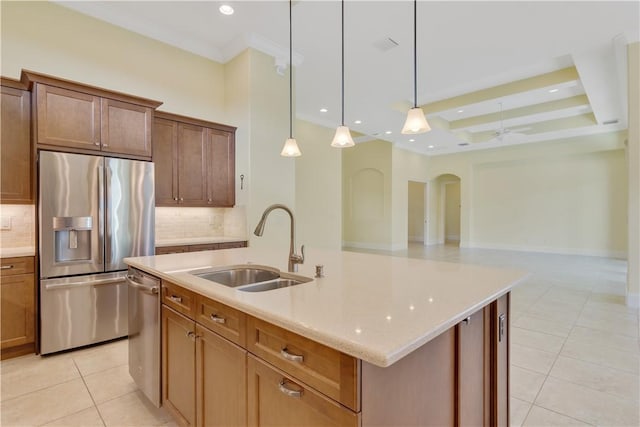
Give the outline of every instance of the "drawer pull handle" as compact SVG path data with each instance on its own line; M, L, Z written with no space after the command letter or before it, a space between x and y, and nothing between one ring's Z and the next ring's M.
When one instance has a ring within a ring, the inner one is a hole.
M168 299L176 303L182 303L182 297L174 296L176 295L172 295L168 297Z
M199 335L196 335L196 333L192 331L188 331L186 335L193 341L194 341L202 336Z
M305 358L301 355L296 355L288 352L287 348L286 347L281 349L281 355L286 359L290 361L298 363L302 363L304 359Z
M290 397L298 398L302 397L303 391L304 390L295 390L291 389L286 386L285 379L283 379L279 384L279 390L284 394Z
M226 323L226 319L215 314L211 314L210 318L213 322L221 324L225 324Z
M14 267L14 265L3 265L5 266L1 266L0 268L3 270L13 269Z

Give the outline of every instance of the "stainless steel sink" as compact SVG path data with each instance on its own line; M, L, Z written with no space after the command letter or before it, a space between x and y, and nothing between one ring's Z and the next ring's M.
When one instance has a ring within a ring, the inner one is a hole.
M293 286L312 281L313 279L288 273L282 273L277 269L269 267L255 265L239 265L214 269L209 268L204 270L200 269L190 271L190 273L198 277L242 291L249 292L260 292Z
M197 273L195 275L204 279L225 285L231 287L236 287L273 280L280 277L280 272L275 269L270 269L254 266L238 266L230 268L216 271L212 271Z

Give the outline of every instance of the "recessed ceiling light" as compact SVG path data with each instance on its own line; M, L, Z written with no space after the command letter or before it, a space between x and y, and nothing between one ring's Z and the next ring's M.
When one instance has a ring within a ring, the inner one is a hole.
M222 4L219 8L220 13L221 13L224 15L231 15L235 12L234 11L233 7L227 4Z
M415 139L411 138L413 139L409 139L409 142L415 142Z
M321 107L320 112L325 113L328 111L326 108L322 108Z
M547 92L551 93L554 93L559 91L559 89L557 88L553 88L555 89L551 89Z
M459 109L458 111L457 109L457 113L462 113L465 111L463 109Z
M429 145L428 148L432 149L433 147L434 149L434 145Z
M360 120L355 120L354 123L356 124L360 124L363 122Z
M385 131L385 134L390 135L388 134L392 134L392 131Z

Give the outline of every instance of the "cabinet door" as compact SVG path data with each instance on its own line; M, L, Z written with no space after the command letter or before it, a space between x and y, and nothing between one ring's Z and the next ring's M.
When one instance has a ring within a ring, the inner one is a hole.
M117 153L148 157L150 158L152 154L151 141L152 109L148 107L102 98L101 103L101 142L102 151L113 153Z
M203 127L188 124L178 123L178 190L179 204L186 206L207 206L207 194L206 183L207 179L206 152L207 129Z
M60 88L38 84L36 88L37 112L37 143L85 149L100 150L100 98L95 96Z
M248 385L248 424L252 426L289 426L293 427L304 426L360 426L359 414L351 411L312 389L304 386L289 376L254 357L249 354L247 367Z
M158 118L154 119L153 134L153 161L155 165L155 196L156 206L175 206L178 202L178 122Z
M246 426L246 396L247 392L246 385L246 351L214 333L197 324L196 329L197 338L196 347L196 380L197 426Z
M490 403L489 399L490 393L490 363L489 343L490 333L489 322L485 322L490 311L488 308L475 313L464 321L457 325L458 354L457 358L458 362L457 386L458 390L458 412L459 426L473 426L490 425Z
M3 276L0 285L0 295L1 337L0 348L4 350L9 348L33 343L35 334L34 325L34 297L35 293L34 286L34 278L33 274L22 274L13 276Z
M162 371L163 405L174 417L180 425L187 426L195 425L195 413L196 407L195 394L195 323L189 319L177 313L165 306L162 306Z
M5 203L33 203L32 188L32 151L30 141L30 99L29 92L9 87L2 87L0 99L1 126L0 147L0 174L0 202Z
M220 207L233 207L235 203L235 141L233 133L211 129L209 130L210 138L208 146L208 176L207 180L208 188L208 203L213 206Z

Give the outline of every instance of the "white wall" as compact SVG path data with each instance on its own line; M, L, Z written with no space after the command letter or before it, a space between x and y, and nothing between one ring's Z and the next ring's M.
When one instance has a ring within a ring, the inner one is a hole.
M445 192L444 196L445 200L445 212L444 217L445 225L444 229L445 241L455 241L459 242L460 238L460 181L449 183L445 183L444 188Z

